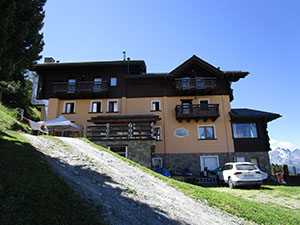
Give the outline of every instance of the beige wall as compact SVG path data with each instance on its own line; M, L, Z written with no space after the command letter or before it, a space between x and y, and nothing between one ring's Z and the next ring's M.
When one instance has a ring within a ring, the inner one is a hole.
M108 99L102 99L102 113L89 113L91 99L87 100L77 99L79 100L72 100L75 101L75 114L62 114L68 119L83 127L84 125L90 118L98 115L121 114L140 114L151 113L160 116L161 120L157 121L156 126L162 126L162 141L157 141L156 148L156 154L171 153L185 153L218 152L233 152L234 148L229 114L230 108L230 101L229 96L221 95L217 96L182 96L170 97L148 98L127 98L123 97L118 99L118 113L107 113L107 105ZM193 99L193 104L198 104L200 99L209 99L210 104L219 104L220 117L216 121L212 122L211 119L205 122L201 121L196 122L193 120L189 122L184 120L180 123L176 120L175 111L175 106L181 104L181 99ZM68 100L49 99L48 121L56 118L63 113L64 106L64 102ZM198 125L213 125L215 128L216 136L216 140L198 140ZM184 128L189 131L189 135L182 138L174 137L174 131L178 128ZM151 100L160 100L161 107L161 111L151 112Z

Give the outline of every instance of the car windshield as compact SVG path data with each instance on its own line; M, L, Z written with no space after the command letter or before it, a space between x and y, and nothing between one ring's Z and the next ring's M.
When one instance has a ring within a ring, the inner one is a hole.
M255 165L251 164L238 164L240 165L236 165L236 169L239 170L256 170L256 169Z

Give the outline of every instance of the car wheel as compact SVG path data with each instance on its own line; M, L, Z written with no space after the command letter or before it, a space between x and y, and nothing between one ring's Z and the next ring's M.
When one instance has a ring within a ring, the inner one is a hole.
M256 190L257 189L261 189L261 185L255 185Z
M235 188L235 186L232 181L231 178L228 178L228 184L231 189Z

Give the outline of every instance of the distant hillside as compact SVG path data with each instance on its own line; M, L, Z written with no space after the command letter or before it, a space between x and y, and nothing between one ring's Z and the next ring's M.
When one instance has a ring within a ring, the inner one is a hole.
M281 165L288 165L290 168L294 166L296 167L298 172L300 172L300 149L290 150L291 149L277 148L276 149L269 152L270 159L271 163Z

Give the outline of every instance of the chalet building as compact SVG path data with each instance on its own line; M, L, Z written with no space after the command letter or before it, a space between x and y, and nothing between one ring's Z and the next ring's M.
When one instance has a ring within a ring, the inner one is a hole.
M196 56L192 57L170 72L166 73L147 73L145 62L141 60L134 60L64 63L56 62L51 58L46 58L45 63L36 65L35 70L39 78L37 93L37 98L33 102L43 102L43 109L47 116L46 120L52 120L62 115L76 124L85 128L76 135L87 137L92 141L149 168L158 167L170 168L177 171L182 171L187 168L198 175L204 168L213 169L230 161L250 161L259 165L262 170L270 173L270 165L268 153L270 149L267 128L267 123L281 116L271 113L248 109L231 109L230 102L234 99L231 83L246 77L249 73L240 71L223 71L207 63ZM55 130L56 135L72 136L76 133L71 130Z

